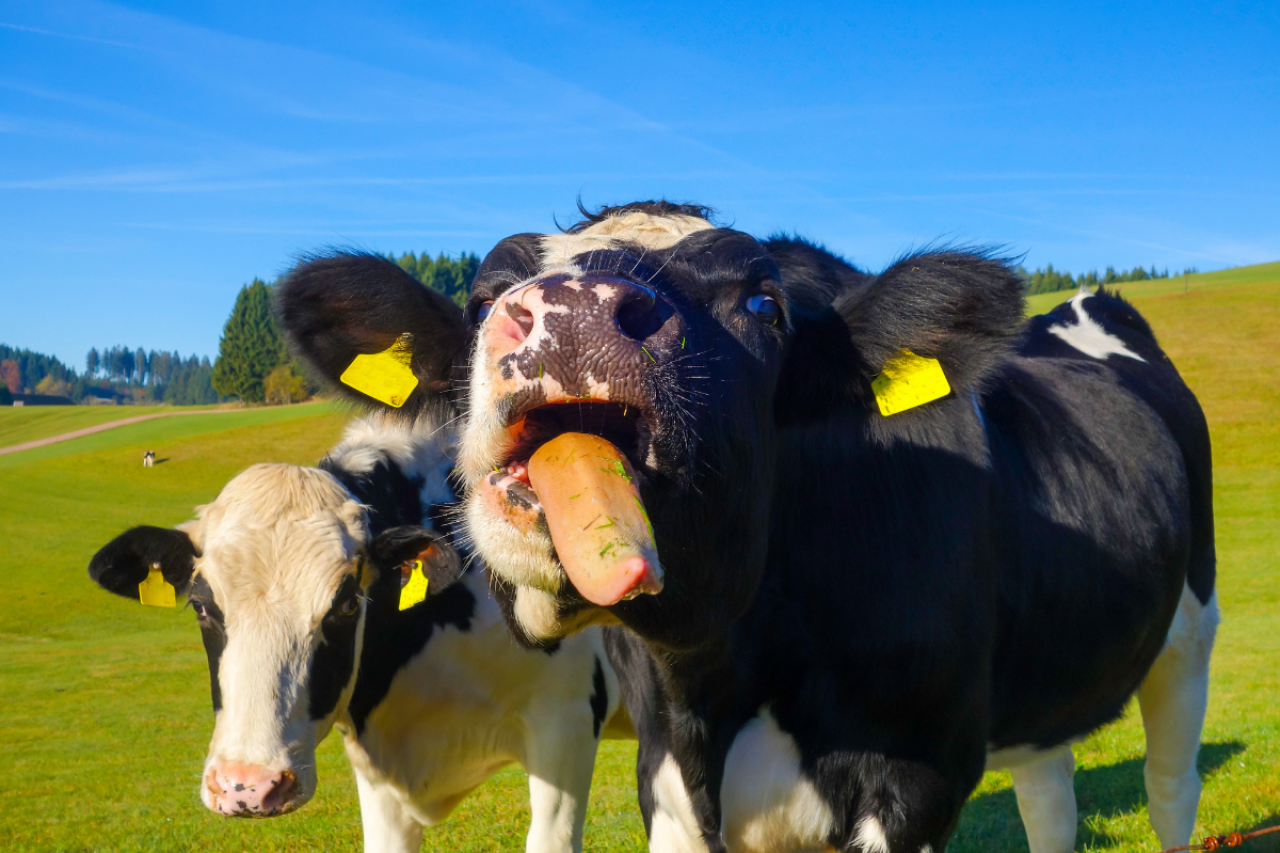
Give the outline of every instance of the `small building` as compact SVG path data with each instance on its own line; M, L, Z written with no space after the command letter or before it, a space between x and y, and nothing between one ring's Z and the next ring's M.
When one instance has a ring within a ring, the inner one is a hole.
M36 406L74 405L73 401L68 397L56 395L24 394L13 394L13 407Z

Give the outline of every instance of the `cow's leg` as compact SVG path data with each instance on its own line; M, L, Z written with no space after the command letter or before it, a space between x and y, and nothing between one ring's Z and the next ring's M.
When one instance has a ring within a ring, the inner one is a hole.
M1027 836L1031 853L1069 853L1074 849L1077 821L1077 809L1073 783L1075 763L1070 745L1063 745L1038 756L1033 760L1010 768L1019 810Z
M361 813L365 853L417 853L421 850L423 838L423 828L389 786L376 786L369 782L362 773L355 770Z
M1194 828L1202 786L1195 766L1207 703L1209 662L1218 620L1216 599L1212 597L1202 606L1189 589L1185 589L1165 647L1149 672L1138 694L1146 734L1147 759L1144 771L1151 823L1163 848L1187 844Z
M577 853L582 850L585 817L598 743L594 730L594 722L586 701L582 701L583 714L575 714L560 706L555 713L542 714L530 722L525 748L525 765L529 778L531 821L526 843L526 853Z

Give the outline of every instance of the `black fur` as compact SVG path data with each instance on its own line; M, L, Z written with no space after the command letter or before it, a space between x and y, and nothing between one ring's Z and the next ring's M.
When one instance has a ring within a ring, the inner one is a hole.
M139 600L138 585L147 579L151 565L159 563L164 580L174 586L179 595L184 594L190 584L197 552L188 535L177 529L139 526L122 533L98 551L89 564L88 571L91 579L108 591L124 597Z
M354 472L344 468L329 457L322 460L317 467L330 473L367 507L370 535L375 536L394 526L402 524L415 524L427 517L427 509L422 506L421 491L425 481L419 476L409 476L394 459L384 455L370 471Z
M657 252L626 245L574 259L587 271L633 278L674 308L691 364L652 373L642 438L656 461L635 466L667 577L664 591L607 608L629 630L605 635L641 742L638 761L641 810L652 826L652 777L668 754L678 763L710 850L724 849L719 834L724 760L739 730L766 706L799 746L803 768L836 816L828 845L851 850L860 820L875 815L893 851L942 850L984 768L987 745L1052 745L1087 733L1117 714L1159 652L1185 579L1203 602L1213 590L1213 540L1207 431L1200 410L1136 310L1106 293L1090 301L1091 316L1145 359L1093 359L1065 345L1050 331L1068 309L1024 325L1021 281L1007 261L979 251L947 250L913 253L872 277L809 242L779 237L762 244L731 229L708 229ZM953 391L944 398L886 418L876 408L871 383L887 361L904 349L939 361ZM537 273L537 238L522 234L485 261L459 335L472 335L480 305ZM763 325L743 307L755 293L779 300L782 321ZM589 214L572 232L625 209L666 210L644 203ZM561 613L580 615L586 606L570 587L559 604ZM512 591L495 573L495 594L509 616Z
M593 717L593 734L598 740L607 713L609 697L602 664L597 656L595 662L592 679L592 692L589 701Z
M368 716L384 699L396 673L424 648L436 629L451 625L461 631L469 631L477 603L474 596L464 585L456 584L462 573L461 563L456 552L444 537L420 527L400 526L386 531L375 540L370 550L371 559L379 575L367 592L366 623L359 672L349 708L358 736L363 733ZM419 556L431 546L431 557L424 560L424 568L429 580L427 600L405 611L399 610L401 563Z
M192 585L189 599L191 606L197 611L197 619L207 657L212 705L215 714L222 708L221 688L218 675L221 656L226 646L225 621L224 615L216 603L211 587L203 577L197 577Z
M332 254L309 258L293 269L275 289L274 308L291 350L334 390L364 407L383 405L338 380L357 355L382 352L392 346L405 332L411 333L412 368L420 383L400 411L411 418L426 414L447 417L452 408L442 393L448 389L454 361L465 345L460 309L445 297L421 285L398 266L385 258L363 254Z
M359 628L358 609L351 609L350 601L360 593L358 578L349 574L340 585L328 612L322 620L320 642L312 657L308 672L309 715L314 720L321 720L333 712L350 680L355 664L356 635ZM343 613L344 604L349 612Z

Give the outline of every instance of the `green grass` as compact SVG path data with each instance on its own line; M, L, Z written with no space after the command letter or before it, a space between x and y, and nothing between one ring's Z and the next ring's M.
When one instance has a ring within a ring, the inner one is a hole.
M17 407L1 406L0 411L0 447L6 447L106 423L144 415L183 410L187 407L157 406L55 406Z
M1145 297L1165 294L1190 292L1252 284L1266 284L1280 280L1280 262L1262 264L1235 268L1208 273L1198 273L1185 277L1176 277L1135 282L1127 282L1109 286L1117 289L1124 297ZM1073 297L1078 291L1071 289L1030 296L1027 301L1029 314L1040 314Z
M174 443L201 435L241 427L249 427L310 417L320 413L338 414L343 410L335 403L317 402L284 407L253 408L202 412L198 409L178 417L159 418L19 452L0 456L0 472L8 465L24 465L32 462L96 452L115 453L141 467L142 453L148 449L156 450L158 466L177 460L169 449Z
M318 750L320 785L316 799L298 814L267 821L232 821L205 811L196 790L212 723L204 657L191 614L145 608L98 591L84 569L96 549L129 525L179 523L245 465L267 460L313 463L337 439L345 416L329 407L308 406L156 420L0 458L0 576L5 594L0 619L0 809L0 847L7 851L360 850L359 814L352 777L334 737ZM1280 388L1275 379L1280 353L1280 264L1191 279L1190 292L1154 290L1165 282L1125 285L1206 407L1214 439L1222 623L1213 667L1210 710L1200 764L1206 780L1199 835L1280 822L1280 588ZM1159 849L1146 821L1140 725L1132 714L1078 746L1079 849L1132 853ZM507 768L463 803L448 823L427 831L426 850L481 851L522 849L528 814L524 775ZM645 847L634 791L634 744L607 742L600 753L587 830L589 850L640 851ZM991 773L966 810L950 851L1023 851L1026 847L1007 774ZM143 470L137 457L150 445L168 462ZM1280 851L1280 839L1252 842L1244 851Z

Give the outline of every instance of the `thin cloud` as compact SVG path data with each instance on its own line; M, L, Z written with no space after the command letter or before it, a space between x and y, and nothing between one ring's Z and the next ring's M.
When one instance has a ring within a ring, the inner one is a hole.
M141 46L113 40L75 34L58 32L0 21L0 27L18 31L46 36L94 43L136 50L150 50Z

